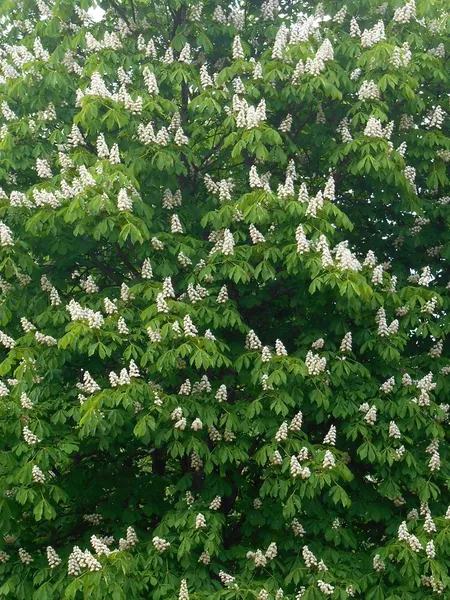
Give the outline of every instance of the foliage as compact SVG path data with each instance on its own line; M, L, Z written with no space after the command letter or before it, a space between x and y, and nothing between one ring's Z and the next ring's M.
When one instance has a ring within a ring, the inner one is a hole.
M448 345L449 319L449 93L450 18L446 1L349 0L345 3L306 1L246 0L233 5L166 0L80 0L3 0L0 67L0 289L0 434L0 598L20 600L81 599L318 599L416 600L449 594L450 490Z

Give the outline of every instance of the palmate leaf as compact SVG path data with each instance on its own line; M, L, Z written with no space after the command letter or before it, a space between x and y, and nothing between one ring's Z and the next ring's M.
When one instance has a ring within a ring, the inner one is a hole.
M444 0L387 3L271 2L229 4L180 0L5 2L1 3L0 114L0 597L6 600L103 599L320 599L417 600L448 595L449 418L448 311L449 134L448 7Z

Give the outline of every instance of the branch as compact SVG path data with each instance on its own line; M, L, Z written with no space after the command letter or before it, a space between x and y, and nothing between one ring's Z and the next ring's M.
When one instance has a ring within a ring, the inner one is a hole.
M134 22L136 23L136 12L134 2L135 1L131 0L130 1L132 12L132 17Z
M105 275L113 281L118 285L121 285L122 279L116 274L114 270L107 265L103 263L94 255L89 255L89 256L96 267L97 266L101 271Z
M171 9L170 10L174 20L173 24L172 33L172 39L175 37L178 26L182 24L184 21L186 14L186 6L182 5L176 12Z
M129 20L126 14L122 8L114 1L116 0L107 0L107 4L111 6L121 17L125 22L130 29L131 31L131 28Z
M116 243L116 249L118 254L122 260L125 266L135 275L139 275L139 271L135 268L129 260L127 256L123 251L121 247Z
M166 459L165 454L163 449L156 449L152 455L152 473L155 475L159 475L164 476L166 468Z

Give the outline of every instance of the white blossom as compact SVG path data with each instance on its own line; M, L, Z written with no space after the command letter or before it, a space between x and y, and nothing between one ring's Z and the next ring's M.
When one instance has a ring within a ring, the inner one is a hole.
M394 13L393 19L395 22L403 24L408 23L416 17L416 9L415 0L411 0L402 7L397 8Z
M329 430L325 437L324 436L323 444L328 444L334 446L335 446L336 442L336 427L333 425L331 425Z
M152 542L154 546L159 553L162 553L167 550L170 546L170 542L169 542L164 539L157 536L153 537Z
M195 528L198 529L205 528L206 526L206 520L203 514L199 513L196 517L195 522Z
M23 548L19 548L18 552L19 556L21 562L26 565L31 564L34 560L30 554Z
M241 42L239 36L235 36L233 43L232 52L232 58L235 60L243 59L244 57L244 53Z
M129 197L126 189L122 188L119 192L118 196L117 205L119 211L128 211L126 210L132 211L133 207L133 202L132 198Z
M327 450L325 453L322 466L325 469L331 469L336 465L334 456L331 451Z
M54 569L55 568L61 564L61 559L56 552L50 545L46 549L46 553L48 564L50 569Z
M317 354L314 354L310 351L308 351L305 362L309 375L318 375L325 370L326 366L326 357L321 357Z
M32 479L34 483L43 483L47 480L44 474L41 470L37 465L34 465L32 469Z

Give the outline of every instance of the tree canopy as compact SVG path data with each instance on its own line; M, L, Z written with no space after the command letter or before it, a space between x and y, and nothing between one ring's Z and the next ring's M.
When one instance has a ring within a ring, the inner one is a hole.
M142 0L2 0L0 14L0 599L11 600L232 600L308 600L360 598L366 600L421 600L450 594L449 306L450 16L447 0L332 0L238 0L234 3Z

